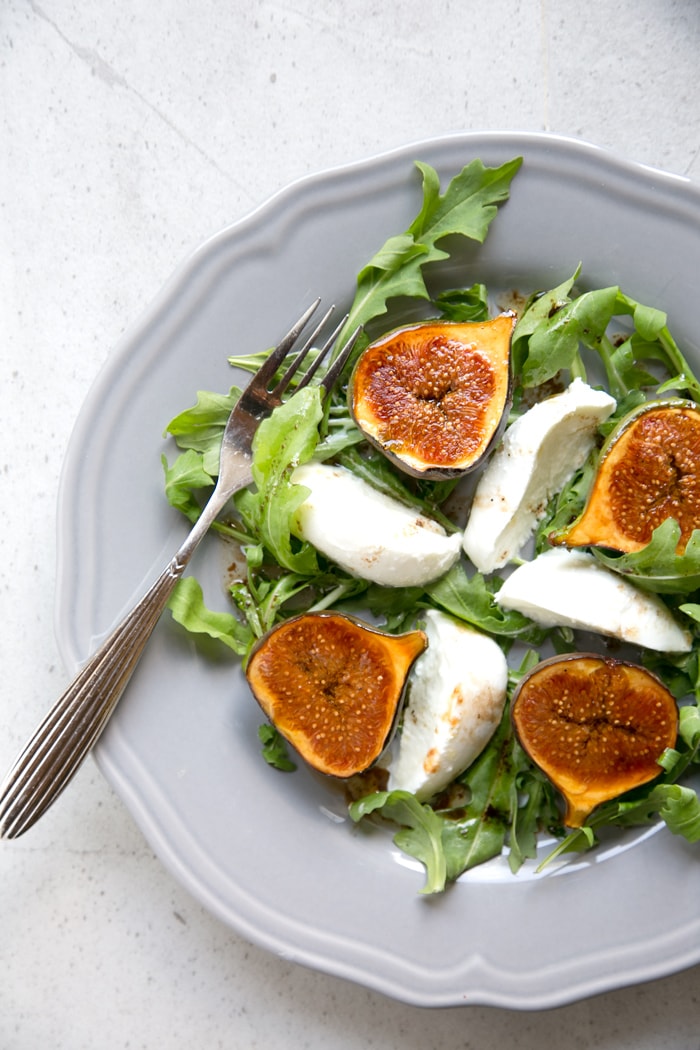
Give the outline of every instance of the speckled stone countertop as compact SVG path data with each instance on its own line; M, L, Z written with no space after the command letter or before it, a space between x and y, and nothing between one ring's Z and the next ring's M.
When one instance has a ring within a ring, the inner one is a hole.
M93 380L124 330L142 313L174 269L199 244L299 176L346 163L416 140L464 130L547 131L588 140L633 160L700 180L700 7L695 0L593 0L584 6L541 0L435 0L431 5L415 2L260 3L106 0L5 0L0 11L0 200L0 381L2 392L0 619L0 766L9 766L25 736L68 680L53 637L58 478L72 426ZM88 1050L261 1047L408 1050L426 1047L534 1050L545 1046L615 1050L698 1050L698 968L549 1011L519 1012L483 1007L421 1010L280 959L246 942L205 911L163 868L92 761L87 763L72 786L29 836L0 847L0 1046L5 1050Z

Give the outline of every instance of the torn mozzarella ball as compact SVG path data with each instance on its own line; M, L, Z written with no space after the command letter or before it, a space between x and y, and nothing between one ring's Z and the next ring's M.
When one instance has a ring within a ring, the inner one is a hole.
M688 652L692 646L691 634L679 625L664 602L656 595L641 590L628 580L603 566L588 552L553 548L517 568L504 583L494 597L503 608L517 610L544 627L563 626L596 632L647 648L664 652Z
M465 553L480 572L490 573L515 558L532 534L550 499L583 464L594 445L596 428L615 410L616 402L609 394L592 388L577 377L565 391L533 406L509 427L478 483L463 540Z
M292 476L293 482L309 489L309 493L295 514L295 530L299 537L307 541L349 573L386 586L421 586L443 575L460 557L462 532L448 535L440 524L380 492L345 468L319 463L310 463L296 468Z
M426 615L427 650L419 658L412 672L408 703L404 713L397 753L390 766L389 788L407 790L425 800L443 789L475 760L491 738L501 719L505 703L508 674L507 661L499 645L489 637L439 611L429 610Z

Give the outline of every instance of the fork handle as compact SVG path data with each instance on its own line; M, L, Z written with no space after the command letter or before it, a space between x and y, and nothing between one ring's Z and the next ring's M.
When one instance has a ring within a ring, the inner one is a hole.
M201 514L175 556L145 594L106 639L44 718L16 760L0 790L0 837L17 838L38 820L72 778L104 729L136 666L175 585L180 578L197 546L233 493L251 482L251 446L253 433L259 421L270 413L310 344L295 358L295 363L271 393L260 394L261 383L267 381L289 351L317 305L318 300L304 314L250 381L237 405L237 411L249 395L243 418L231 416L224 431L219 474L216 486ZM359 333L357 328L324 379L326 394L336 380ZM245 424L244 432L233 441L230 431L234 417L238 428ZM336 333L316 358L317 362L332 348Z
M52 804L77 771L105 727L132 675L174 588L204 536L234 491L250 481L250 462L239 461L224 483L220 479L201 514L170 562L133 608L129 611L85 664L36 729L15 761L0 789L0 838L16 838L30 828Z
M144 595L88 660L71 684L40 723L11 768L0 792L0 837L17 838L38 820L72 778L99 737L132 675L173 589L190 558L181 559L178 553Z

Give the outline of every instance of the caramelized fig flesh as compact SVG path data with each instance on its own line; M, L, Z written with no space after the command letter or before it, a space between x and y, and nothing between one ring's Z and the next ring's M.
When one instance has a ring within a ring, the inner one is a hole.
M584 511L569 529L550 537L551 542L572 547L599 546L626 553L638 552L650 542L654 530L668 518L675 518L681 530L677 553L682 553L694 529L700 526L700 409L692 402L674 398L668 401L647 403L626 417L609 437L601 452L598 470Z
M485 322L427 322L396 330L369 345L361 355L351 377L349 393L351 414L367 438L401 469L413 476L435 479L454 477L474 470L499 437L504 425L511 397L510 345L516 316L509 312Z
M520 682L513 699L511 711L516 734L525 751L561 793L566 803L565 824L571 828L581 827L597 806L655 778L661 771L658 761L665 749L675 745L678 726L678 712L675 699L659 679L641 666L592 654L574 654L543 661Z
M411 631L397 636L384 632L343 614L324 612L301 614L275 627L255 645L245 672L252 691L268 718L310 766L322 773L344 779L369 769L385 748L395 727L410 668L428 643L423 631Z

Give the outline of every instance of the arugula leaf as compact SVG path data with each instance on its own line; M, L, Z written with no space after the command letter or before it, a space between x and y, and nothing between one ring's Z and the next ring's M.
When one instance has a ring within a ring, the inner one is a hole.
M528 343L530 338L540 325L546 324L549 319L564 306L571 302L571 291L581 271L580 263L574 274L552 290L533 296L530 300L518 321L513 332L511 348L515 376L521 376L528 353Z
M205 634L221 642L242 657L247 653L253 638L251 632L233 615L229 613L212 611L205 604L201 585L194 577L186 576L178 581L169 599L168 606L176 622L192 634Z
M400 477L381 453L374 449L346 448L337 458L338 462L378 490L427 516L439 521L448 533L456 532L455 523L441 511L440 506L458 484L459 480L432 483L423 490L419 481L410 489L404 479Z
M582 511L595 474L597 462L597 452L593 450L581 468L572 475L559 492L550 501L543 516L537 526L535 534L535 553L541 553L550 547L548 538L552 534L566 529Z
M486 168L480 160L471 161L450 182L444 195L440 194L439 176L432 166L419 161L415 163L422 176L423 205L406 232L389 238L358 275L356 293L338 344L342 344L358 325L364 325L387 312L388 300L405 296L420 300L429 300L422 270L426 264L448 258L449 253L438 246L438 242L450 235L459 235L482 243L499 204L508 199L511 181L522 165L522 158L516 158L496 168Z
M509 849L508 858L511 871L516 874L526 859L533 859L537 857L538 835L543 827L552 827L560 822L555 796L551 785L544 775L531 765L524 755L513 782L513 786L515 797L512 808L512 816L509 834ZM522 750L515 746L514 755Z
M627 412L645 399L641 388L650 388L656 385L657 380L650 372L640 367L638 362L650 356L652 348L649 344L641 342L637 334L633 334L616 345L606 337L601 338L598 348L606 371L608 389L619 403L624 403ZM608 428L613 429L610 417L607 422Z
M509 716L505 715L490 742L467 771L458 780L469 789L469 800L460 819L446 819L444 833L448 863L448 877L454 879L461 873L501 854L511 822L515 793L515 769L512 761L513 739Z
M353 600L349 609L361 618L368 612L380 622L385 630L395 633L411 629L420 615L423 592L422 587L385 587L381 585L358 580L356 583L365 582L364 589L357 586L350 596Z
M587 825L572 832L558 845L540 865L540 870L563 852L584 851L597 844L597 829L605 825L620 827L646 826L661 817L671 832L684 838L691 843L700 841L700 800L693 788L675 783L656 783L649 791L612 801L603 806L589 820Z
M511 638L520 637L537 645L546 635L546 631L536 626L529 618L514 610L505 610L495 601L494 592L501 583L497 580L488 580L478 572L469 577L463 564L459 561L441 578L426 588L426 594L433 603L474 626L491 634Z
M639 358L645 356L662 361L669 374L669 378L657 389L657 395L670 391L684 392L696 402L700 402L700 383L668 330L666 313L656 308L644 305L620 292L619 299L620 308L632 314L637 335L637 353Z
M679 712L680 717L679 722L679 735L682 741L692 754L694 761L700 748L700 709L696 703L682 706Z
M648 343L652 343L659 339L667 325L667 315L657 308L647 306L620 292L618 296L619 312L627 312L633 317L634 325L640 337Z
M271 723L264 723L258 727L258 736L262 746L262 756L268 764L284 772L292 772L297 768L296 763L290 759L286 742L277 729Z
M685 393L697 403L700 403L700 382L680 350L667 327L663 326L659 334L659 344L662 349L668 367L672 374L672 378L658 388L657 393L662 394L670 390Z
M489 319L489 307L487 290L485 284L477 283L466 289L455 289L439 293L433 302L446 320L461 322L485 321Z
M195 490L211 488L215 482L212 476L204 469L202 453L189 449L174 460L170 467L165 456L161 457L165 478L165 494L170 504L185 515L194 523L200 515L201 507L194 494Z
M424 200L423 207L409 227L409 232L417 242L434 248L436 243L447 235L456 233L483 243L491 222L497 213L497 205L508 199L511 181L522 165L522 158L518 157L507 162L497 168L486 168L478 158L465 166L460 173L451 180L444 195L439 194L439 179L435 170L427 164L419 161L415 164L422 173L424 182ZM447 257L448 252L442 252L440 257Z
M700 841L700 799L692 788L676 784L663 784L656 787L652 792L649 799L650 804L658 813L673 834L679 835L689 842L694 843Z
M671 389L700 401L700 384L668 330L666 313L638 302L615 286L574 294L573 288L581 270L580 265L572 276L551 291L532 298L516 326L513 336L513 363L525 389L545 384L564 369L585 379L586 369L580 352L582 347L597 352L605 369L607 389L618 402L624 401L628 409L643 399L642 390L657 387L657 395ZM633 331L624 338L610 336L609 327L615 317L632 319ZM664 381L642 366L644 361L660 362L666 373Z
M536 859L539 833L545 828L561 836L561 818L558 800L558 793L544 773L532 763L511 729L512 747L510 757L513 773L511 785L510 822L508 837L508 859L511 872L516 873L527 859ZM509 672L509 697L523 678L538 664L540 657L536 650L528 649L525 653L518 669ZM504 714L504 719L511 720L509 707Z
M643 666L661 678L666 686L676 699L680 701L698 691L698 683L699 665L697 652L695 647L690 652L673 654L657 652L650 650L645 651L640 660ZM680 712L682 726L685 709ZM682 612L684 606L679 606Z
M314 455L315 459L322 462L339 456L365 441L364 436L350 417L347 404L344 400L341 406L331 403L321 440L317 446Z
M529 339L527 356L522 365L522 382L524 387L539 386L558 374L562 369L570 369L573 374L586 375L579 356L580 345L595 349L599 347L613 316L618 297L618 290L615 286L584 293L561 307L535 327Z
M254 439L252 473L256 488L240 491L235 498L236 506L244 522L282 567L296 573L311 575L318 571L317 557L312 545L294 540L291 528L293 515L308 494L308 489L291 483L291 475L295 467L308 461L312 456L319 439L318 426L323 416L320 387L311 385L298 391L259 425Z
M165 433L174 437L179 448L192 449L201 453L203 467L213 478L218 474L219 460L222 433L231 412L240 395L240 389L233 385L227 395L206 391L198 391L195 405L176 415L165 428Z
M420 803L411 792L396 790L375 792L352 803L349 808L350 817L356 822L373 813L381 811L382 816L400 826L400 830L394 835L394 842L402 851L420 861L425 867L426 880L421 892L425 894L441 892L445 887L447 876L447 863L442 839L444 823L429 805Z
M375 813L401 827L394 837L395 845L423 863L427 874L423 893L441 892L447 883L456 879L464 872L502 854L506 843L510 842L509 861L512 871L517 871L525 859L536 855L537 832L542 823L544 813L552 824L556 818L555 794L544 777L530 766L525 753L515 739L507 709L497 730L479 757L458 780L469 794L466 804L457 808L441 808L421 802L408 792L399 790L375 792L352 803L349 808L352 819L356 821Z
M653 530L652 537L648 544L638 552L620 555L611 553L601 548L592 548L595 557L603 564L619 574L629 576L643 589L666 594L689 594L700 588L700 529L694 530L683 553L677 555L676 551L680 537L680 526L674 518L668 518Z
M277 623L283 614L285 604L302 592L309 589L309 577L304 575L284 573L271 579L266 576L262 568L261 547L246 548L246 554L248 565L248 576L246 581L235 581L230 588L231 599L244 616L250 628L253 638L259 638Z

